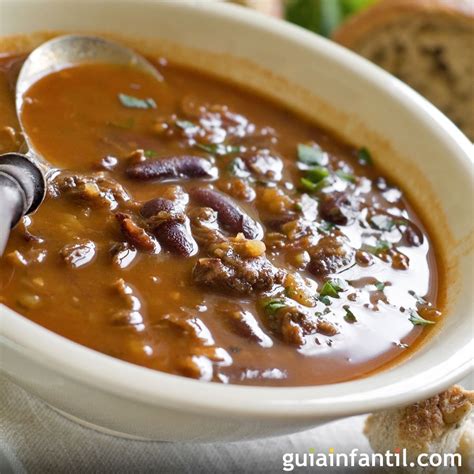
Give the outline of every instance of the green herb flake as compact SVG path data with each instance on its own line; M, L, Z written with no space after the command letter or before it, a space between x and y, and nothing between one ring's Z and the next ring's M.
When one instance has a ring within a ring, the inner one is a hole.
M422 326L436 324L434 323L436 322L425 319L418 314L419 313L411 309L410 314L409 320L414 326L420 325Z
M334 298L339 298L339 293L345 290L347 286L346 282L341 279L332 279L334 280L329 280L325 282L320 292L320 296L326 296Z
M300 188L302 191L309 192L313 192L317 189L317 185L308 179L304 178L301 178L300 183Z
M340 169L335 172L335 173L338 177L346 181L353 183L355 183L356 180L354 175L350 173L344 171Z
M377 281L379 282L375 283L375 286L378 291L384 291L385 287L386 286L384 282Z
M358 160L358 161L361 165L368 166L373 165L373 160L371 154L367 148L363 147L358 150L357 156Z
M175 124L180 128L184 130L195 128L198 126L191 121L178 119L175 122Z
M157 107L155 101L151 98L142 99L125 94L121 93L117 95L122 105L128 108L147 109L154 109Z
M384 240L378 240L375 246L367 245L364 248L369 252L375 255L386 252L391 249L391 244L388 242Z
M157 152L153 150L145 150L144 152L144 156L147 158L151 158L157 155Z
M284 300L280 299L271 299L264 304L264 309L266 313L273 316L274 315L281 309L286 307L287 306Z
M324 234L328 234L329 233L336 227L333 223L326 221L321 221L321 222L318 227L318 231Z
M331 305L331 301L329 297L327 296L322 296L320 295L318 299L324 304L327 306Z
M386 215L380 214L379 214L371 217L370 217L369 221L372 227L382 231L390 231L394 228L396 224L394 220Z
M327 178L330 174L328 169L324 167L318 166L309 169L305 174L305 178L314 183L318 183L325 178Z
M239 157L236 158L230 161L227 168L228 172L232 175L241 178L245 178L249 177L250 174L244 161Z
M303 163L309 166L324 166L326 159L325 153L322 149L302 144L298 144L297 151L298 160Z
M345 314L344 318L347 322L352 323L356 323L357 321L357 319L353 312L351 311L349 306L348 305L344 305L343 308L344 309L346 314Z
M196 143L195 145L196 147L205 151L208 153L222 156L230 154L242 152L243 148L239 146L220 144L206 144Z
M413 297L414 297L418 305L427 305L428 303L424 298L416 294L413 290L409 290L408 293Z

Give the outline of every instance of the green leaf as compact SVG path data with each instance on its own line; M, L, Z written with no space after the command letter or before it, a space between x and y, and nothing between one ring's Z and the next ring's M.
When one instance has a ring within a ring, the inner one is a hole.
M364 147L363 147L358 150L358 155L357 153L358 160L361 165L372 165L373 163L372 157L368 149Z
M191 121L178 119L175 122L175 124L180 128L184 130L199 127Z
M420 316L416 311L412 310L411 309L410 314L409 321L414 325L431 325L436 323L433 321L427 320Z
M377 281L379 282L375 283L375 286L378 291L384 291L385 287L386 286L384 282Z
M346 282L341 279L333 279L325 282L320 292L320 296L328 296L334 298L340 298L338 293L344 291L347 286Z
M241 178L245 178L249 176L250 174L245 163L242 159L242 158L239 157L234 159L229 163L228 168L227 168L229 173L234 176Z
M142 99L125 94L121 93L117 95L122 105L128 108L147 109L155 109L156 105L155 101L151 98Z
M309 166L323 166L326 162L326 154L322 149L302 144L298 144L297 151L298 160L303 163Z
M380 215L375 215L371 217L370 217L369 221L372 227L382 231L390 231L395 227L395 223L393 219L387 216L388 215L378 214Z
M352 183L355 183L355 178L353 174L346 172L342 170L337 170L335 173L336 175L342 179Z
M206 144L196 143L195 146L211 154L223 156L226 155L241 152L243 148L239 146L220 144Z
M285 4L285 18L291 22L325 36L329 37L332 31L338 26L342 19L342 7L338 0L288 0Z
M418 305L427 305L428 303L424 298L416 294L413 290L409 290L408 293L413 297L414 297Z
M301 178L300 181L300 189L303 191L309 192L313 192L317 189L317 185L308 179L305 178Z
M313 167L306 171L305 176L305 178L309 180L314 183L318 183L319 182L330 175L329 171L327 168L319 166L315 166L317 167Z
M339 0L342 10L344 17L351 15L360 11L375 3L375 2L379 0Z
M271 299L264 304L264 309L266 313L270 315L274 315L281 309L287 307L287 305L284 300L278 299Z
M153 150L145 150L144 152L144 156L148 158L151 158L157 155L157 152Z
M321 221L318 227L318 231L319 231L324 234L328 234L329 233L336 227L333 223L326 221Z
M322 296L320 295L318 299L324 304L327 306L331 305L331 301L329 297L327 296Z
M345 320L350 323L354 323L357 322L357 319L353 312L351 311L349 306L348 305L344 305L343 308L344 309L346 313L344 317Z
M384 240L378 240L375 246L367 245L364 246L365 250L375 255L386 252L387 251L391 249L392 245L388 242Z

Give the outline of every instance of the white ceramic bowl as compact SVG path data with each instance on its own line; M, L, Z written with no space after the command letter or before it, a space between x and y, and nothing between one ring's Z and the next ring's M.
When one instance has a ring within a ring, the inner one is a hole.
M358 144L367 144L376 156L378 165L402 182L406 191L421 207L447 263L445 271L448 282L448 305L445 321L434 336L420 348L410 360L368 378L326 386L283 388L229 386L200 382L154 371L117 360L73 343L29 321L0 304L0 362L2 371L24 388L63 412L101 429L134 437L168 440L231 440L288 433L341 417L407 404L439 392L466 375L472 368L473 341L472 302L472 203L473 173L470 143L450 121L413 91L379 69L342 48L296 27L235 7L207 2L125 1L48 1L0 0L0 36L48 30L107 32L138 41L144 51L159 50L181 62L194 62L197 66L248 84L317 119ZM199 50L190 55L189 47ZM22 43L12 42L21 50Z

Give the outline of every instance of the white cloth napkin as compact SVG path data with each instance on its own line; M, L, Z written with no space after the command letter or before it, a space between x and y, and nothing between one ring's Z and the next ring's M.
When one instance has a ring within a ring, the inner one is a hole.
M372 452L362 432L365 416L358 416L337 421L312 430L288 436L247 442L204 444L149 442L127 440L106 435L80 426L64 417L5 378L0 376L0 474L23 473L111 473L115 474L128 473L253 473L282 472L282 455L287 452L306 453L312 448L318 453L328 453L331 447L337 453L343 452L348 453L354 448L366 453ZM339 473L348 472L347 468L325 468L324 472ZM294 472L318 469L314 468L296 468ZM377 472L375 468L355 471L360 472ZM472 378L463 385L472 387Z
M328 452L331 447L337 452L349 452L353 447L370 453L370 447L362 434L363 416L345 419L305 432L287 436L256 441L216 444L169 443L133 441L112 437L80 426L57 413L41 401L33 397L4 377L0 377L0 474L21 473L138 473L147 472L170 473L237 473L282 472L282 455L286 452L296 452L307 453L311 447L318 452ZM336 469L330 472L344 472Z

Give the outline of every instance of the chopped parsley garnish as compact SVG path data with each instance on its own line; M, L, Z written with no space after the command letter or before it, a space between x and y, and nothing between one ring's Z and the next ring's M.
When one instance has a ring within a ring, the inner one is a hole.
M299 144L297 150L298 160L303 163L309 166L323 166L326 161L326 157L325 153L322 149L302 144Z
M378 240L376 244L377 245L371 246L373 245L365 245L364 248L369 252L376 255L381 253L386 252L391 249L391 244L388 242L384 240Z
M198 126L192 122L185 120L177 119L175 122L176 125L180 128L184 130L194 128Z
M230 162L228 166L228 172L232 175L241 178L245 178L249 176L250 174L244 161L239 157L237 157Z
M144 152L144 156L147 158L151 158L157 155L157 152L153 150L145 150Z
M380 214L370 217L369 221L372 227L382 231L390 231L395 227L395 223L393 219L392 219L386 215Z
M331 301L329 297L330 296L322 296L320 295L318 299L324 304L327 306L331 305Z
M322 180L330 175L329 171L326 167L317 166L309 169L305 174L305 178L313 183L318 183Z
M385 287L386 286L384 282L377 281L379 282L375 283L375 286L378 291L384 291Z
M220 155L226 155L243 151L243 148L239 146L220 144L206 144L196 143L195 146L211 154Z
M154 109L157 107L155 101L151 98L142 99L125 94L121 93L117 95L122 105L128 108L147 109Z
M351 311L349 306L348 305L344 305L343 308L344 309L346 314L345 314L344 318L347 322L352 323L358 322L357 321L357 319L353 312Z
M304 178L301 178L300 182L300 186L301 190L309 192L314 192L317 188L317 184L314 183L308 179Z
M427 325L436 324L434 323L436 322L425 319L421 316L420 316L418 312L411 310L410 313L409 321L414 325Z
M414 297L419 305L427 305L428 303L425 299L418 295L412 290L409 290L408 293L413 297Z
M271 299L264 304L264 309L266 313L270 315L274 315L281 309L287 306L287 305L284 300L278 299Z
M318 231L324 234L330 233L336 226L332 223L327 221L321 221L318 227Z
M352 174L347 172L340 169L335 172L336 175L342 179L349 182L354 183L355 183L355 176Z
M359 149L357 154L358 160L361 165L371 165L373 164L373 160L371 155L369 151L366 147L363 147Z
M324 297L326 296L334 298L339 298L339 293L343 291L347 286L346 282L341 279L332 279L334 280L329 280L325 282L320 292L320 296Z

